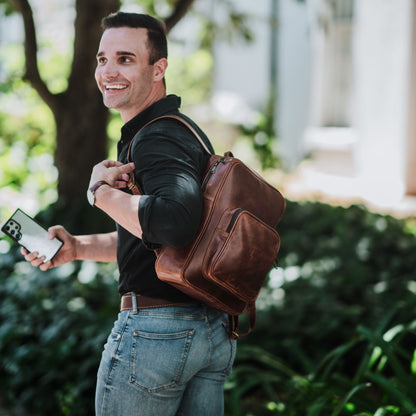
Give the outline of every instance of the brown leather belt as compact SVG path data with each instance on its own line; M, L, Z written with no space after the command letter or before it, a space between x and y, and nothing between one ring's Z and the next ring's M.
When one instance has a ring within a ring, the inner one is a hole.
M199 302L193 301L177 303L163 299L155 298L139 295L126 294L122 296L121 301L120 311L132 310L134 309L133 300L134 302L133 296L136 296L136 301L137 309L155 308L173 306L178 306L182 305L195 304Z
M120 312L128 310L133 310L133 296L137 297L136 298L136 305L137 309L157 308L162 307L176 306L185 305L198 304L201 302L191 300L187 302L177 303L163 299L157 298L153 298L140 295L127 294L122 296L121 301ZM230 332L230 339L236 339L239 337L238 330L238 317L234 317L229 314Z

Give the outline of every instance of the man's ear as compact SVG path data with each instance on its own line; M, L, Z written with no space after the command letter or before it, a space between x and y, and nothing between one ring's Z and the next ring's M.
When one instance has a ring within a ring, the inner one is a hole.
M163 80L168 64L168 62L166 58L161 58L153 64L154 70L154 81L159 81Z

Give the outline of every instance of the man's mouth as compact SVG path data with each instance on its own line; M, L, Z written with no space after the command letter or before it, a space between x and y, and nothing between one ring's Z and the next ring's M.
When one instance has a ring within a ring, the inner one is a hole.
M127 88L127 85L123 84L108 84L104 86L105 91L109 91L122 90Z

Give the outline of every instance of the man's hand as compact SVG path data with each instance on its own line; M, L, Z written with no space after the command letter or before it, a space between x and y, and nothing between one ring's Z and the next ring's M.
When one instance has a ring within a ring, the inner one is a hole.
M125 188L129 179L130 175L129 175L134 169L134 163L122 164L121 162L108 160L105 160L95 165L93 169L90 180L89 187L91 187L99 181L103 181L113 188Z
M67 232L65 228L59 225L48 228L49 239L58 238L63 242L63 245L53 259L44 263L45 256L39 257L39 253L35 252L30 253L25 249L21 247L21 252L24 256L25 260L30 262L35 267L39 267L43 272L51 268L59 266L77 259L76 246L76 240L74 236Z
M99 187L94 194L94 205L103 211L122 227L138 238L142 238L142 231L138 216L140 195L132 195L126 192L120 192L117 188L123 188L127 187L130 174L134 169L134 163L123 164L115 161L106 160L94 166L90 181L90 188L96 183L102 181L107 184Z

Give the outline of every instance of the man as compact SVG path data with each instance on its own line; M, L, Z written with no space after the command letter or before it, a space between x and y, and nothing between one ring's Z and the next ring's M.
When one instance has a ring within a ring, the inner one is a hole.
M217 416L223 414L223 384L231 369L235 355L236 341L229 339L227 315L198 303L176 289L157 279L154 266L155 256L153 249L165 244L180 247L191 241L198 228L202 206L200 183L208 156L191 132L178 121L171 119L159 120L145 127L148 122L164 114L179 114L180 98L173 95L167 96L164 77L167 66L167 48L165 31L162 23L150 16L118 12L103 19L103 33L97 55L96 80L106 106L118 110L124 122L118 148L118 161L103 161L95 166L90 179L89 198L91 203L108 214L117 224L117 232L87 236L73 236L60 226L49 228L50 238L58 237L65 243L53 261L44 263L37 253L29 253L22 248L26 260L43 270L76 260L117 261L120 270L119 291L122 297L121 311L105 346L98 372L96 396L96 414L100 416L159 416L180 415ZM132 171L144 195L132 195L125 186ZM183 115L197 130L212 150L208 139L193 121ZM133 138L132 163L127 163L127 150Z

